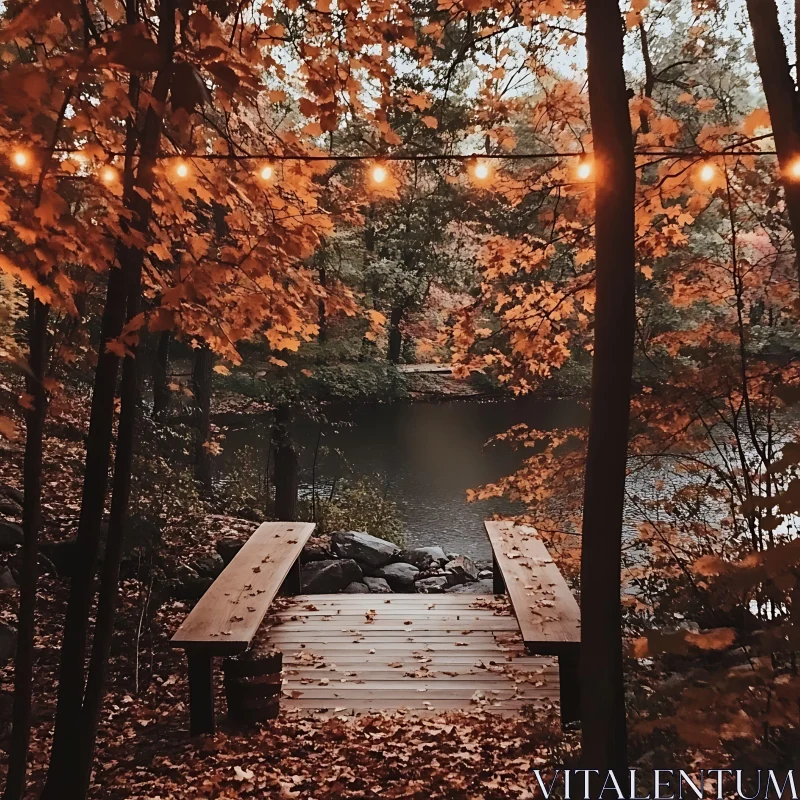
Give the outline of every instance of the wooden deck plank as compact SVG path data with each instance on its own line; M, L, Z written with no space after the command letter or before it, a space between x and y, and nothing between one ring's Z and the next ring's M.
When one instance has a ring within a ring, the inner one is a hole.
M260 526L194 607L171 640L171 646L188 650L201 649L210 655L224 655L245 651L259 627L270 605L315 527L313 523L291 522L267 522Z
M525 706L556 708L560 682L553 658L527 655L514 617L510 613L507 599L481 594L456 602L423 595L392 595L399 603L383 604L378 596L321 595L295 597L289 605L270 615L268 624L258 631L258 640L276 647L284 652L284 678L282 706L316 714L351 713L405 710L418 714L457 708L489 711L496 714L517 713ZM367 622L363 614L372 609L372 622ZM322 608L335 613L319 613ZM382 610L392 605L389 614Z
M533 528L515 525L506 521L486 521L485 526L497 561L506 583L508 593L525 645L539 653L558 653L560 645L580 643L580 610L566 582Z

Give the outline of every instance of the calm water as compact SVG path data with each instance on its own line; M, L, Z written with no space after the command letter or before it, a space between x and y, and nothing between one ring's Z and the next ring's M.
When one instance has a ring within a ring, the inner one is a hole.
M329 413L325 424L299 419L294 436L300 444L301 480L306 487L311 485L314 451L321 433L316 482L319 490L343 479L367 477L378 483L399 509L410 545L441 545L447 551L464 553L481 560L492 558L482 523L492 513L516 511L518 507L501 499L467 503L466 491L497 479L515 470L522 457L505 443L485 444L493 436L520 422L545 429L571 426L586 421L586 407L570 400L536 400L525 398L496 402L454 401L438 403L395 404ZM227 427L224 450L217 463L218 480L233 479L243 451L265 462L269 437L269 415L225 415L216 420Z

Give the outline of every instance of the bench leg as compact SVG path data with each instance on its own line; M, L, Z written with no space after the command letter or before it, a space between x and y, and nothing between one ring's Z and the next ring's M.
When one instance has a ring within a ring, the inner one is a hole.
M302 593L301 581L300 562L298 558L295 562L284 580L280 591L282 595L295 596Z
M558 656L560 691L560 711L562 726L580 720L580 693L579 670L579 658L580 648L578 646L568 648Z
M211 656L196 654L187 654L190 698L190 734L194 736L204 734L213 734L215 730L214 699L213 670L213 660Z
M493 590L494 594L505 594L506 590L506 585L501 571L496 557L493 552Z

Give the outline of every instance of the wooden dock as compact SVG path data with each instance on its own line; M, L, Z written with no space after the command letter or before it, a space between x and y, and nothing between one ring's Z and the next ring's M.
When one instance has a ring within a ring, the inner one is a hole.
M282 601L284 607L270 613L256 636L259 645L272 645L283 652L284 673L282 707L317 714L342 714L404 709L417 714L447 710L483 710L503 714L516 714L526 705L544 711L558 706L559 691L558 669L553 658L526 654L516 618L506 598L489 595L451 594L337 594L296 596Z

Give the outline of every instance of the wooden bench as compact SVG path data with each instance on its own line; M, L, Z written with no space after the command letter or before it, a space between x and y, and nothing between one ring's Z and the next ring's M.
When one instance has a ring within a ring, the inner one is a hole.
M494 559L494 590L498 595L507 592L518 622L526 650L532 654L557 656L559 666L561 723L575 722L580 716L580 704L578 670L580 643L580 609L564 579L533 527L518 526L506 521L485 521L485 527L491 543Z
M190 734L213 733L215 724L214 711L213 660L214 656L231 656L246 651L275 596L282 587L286 594L301 593L299 555L316 526L312 523L294 522L265 522L257 529L193 608L171 640L171 646L185 650L188 660L190 699Z

